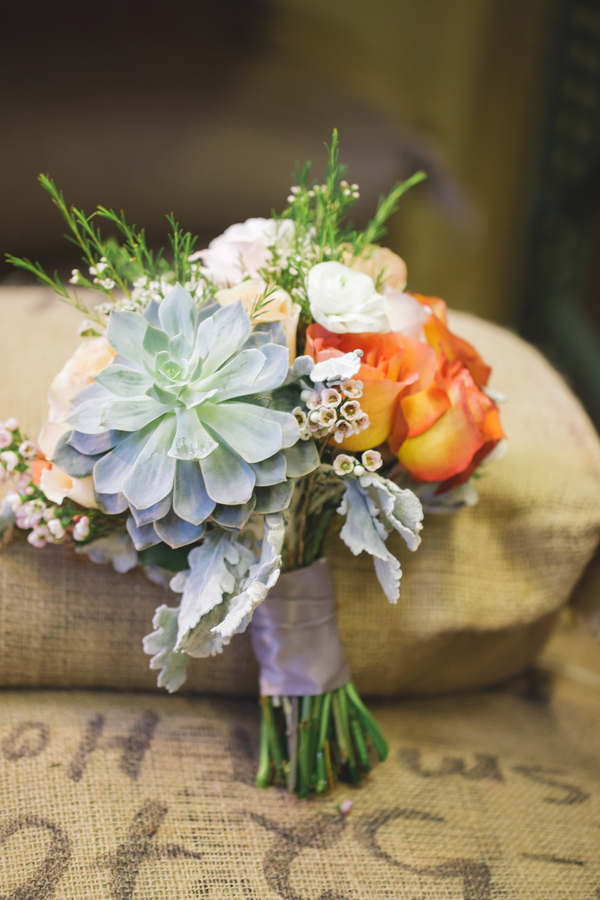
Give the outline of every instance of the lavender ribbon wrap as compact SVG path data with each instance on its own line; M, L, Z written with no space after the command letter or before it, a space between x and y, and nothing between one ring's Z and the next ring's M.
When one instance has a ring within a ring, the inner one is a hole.
M251 623L251 635L253 650L260 667L259 685L262 696L296 696L319 695L339 688L351 680L350 672L339 636L334 605L334 586L329 560L321 559L308 567L284 574L255 611Z

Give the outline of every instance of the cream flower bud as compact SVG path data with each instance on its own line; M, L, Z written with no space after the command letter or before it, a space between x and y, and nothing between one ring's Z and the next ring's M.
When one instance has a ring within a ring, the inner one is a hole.
M86 539L89 535L90 531L89 522L89 518L83 515L75 525L73 531L73 537L75 541L82 541Z

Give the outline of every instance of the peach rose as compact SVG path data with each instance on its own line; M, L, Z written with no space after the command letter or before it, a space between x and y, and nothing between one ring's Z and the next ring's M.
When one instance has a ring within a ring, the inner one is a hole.
M84 340L53 380L48 394L49 410L49 417L40 434L38 444L47 460L39 461L41 465L34 464L33 479L40 487L51 502L60 503L67 497L85 507L97 507L94 495L92 476L80 479L72 478L55 464L49 462L61 436L70 429L64 423L71 411L71 399L93 381L95 375L111 362L115 355L106 338L99 337Z
M296 354L296 334L300 310L300 306L293 302L289 294L280 287L270 293L260 311L253 319L253 323L281 322L286 338L286 342L290 352L290 364L294 361ZM263 296L267 288L264 282L259 279L249 279L232 288L223 289L216 292L215 299L222 307L240 300L246 312L250 315L256 301Z
M407 268L403 259L387 248L374 245L368 245L359 257L353 257L351 249L345 249L343 256L343 263L353 269L364 273L370 276L379 289L389 286L400 292L404 291L407 281Z
M71 412L70 400L85 387L93 381L95 375L113 360L115 353L105 337L85 339L53 380L48 394L50 422L63 422Z
M93 476L82 478L73 478L56 465L52 463L47 467L42 469L39 481L39 487L50 501L60 505L66 497L86 508L99 508L94 495Z

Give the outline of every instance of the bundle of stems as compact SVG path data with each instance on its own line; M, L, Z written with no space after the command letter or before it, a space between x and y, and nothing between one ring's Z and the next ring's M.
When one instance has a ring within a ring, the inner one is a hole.
M257 786L264 788L273 783L282 784L299 797L307 797L311 790L320 793L333 789L337 780L358 783L371 769L367 739L371 742L380 761L386 760L389 750L387 743L376 721L361 700L352 681L336 690L318 696L288 697L260 696L261 712L260 753Z

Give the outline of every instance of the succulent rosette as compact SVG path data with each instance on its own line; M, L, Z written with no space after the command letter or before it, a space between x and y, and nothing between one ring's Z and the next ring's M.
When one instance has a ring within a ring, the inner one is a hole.
M131 510L128 528L137 550L162 542L177 548L202 538L208 518L225 528L239 529L254 509L265 514L279 512L287 506L294 486L289 476L303 474L318 462L308 453L289 453L300 437L295 416L269 407L269 393L281 385L288 372L288 347L273 342L272 331L253 332L250 320L239 302L220 309L212 303L199 311L191 295L177 284L160 304L150 303L144 314L119 311L111 313L106 337L117 356L72 401L73 411L67 420L73 430L62 437L53 460L70 474L80 478L91 469L98 502L110 514Z

